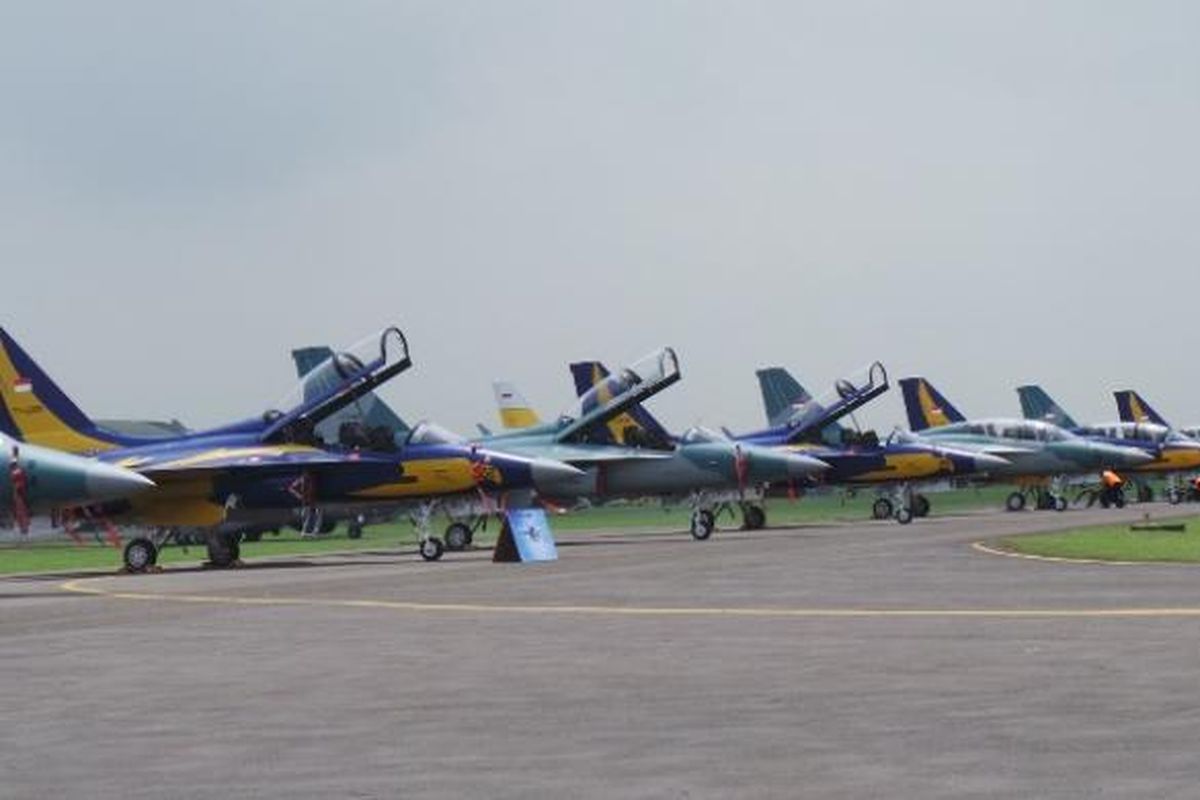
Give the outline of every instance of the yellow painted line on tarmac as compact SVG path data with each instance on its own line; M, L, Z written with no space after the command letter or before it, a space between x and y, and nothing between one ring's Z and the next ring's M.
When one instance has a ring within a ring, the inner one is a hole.
M701 618L848 619L910 618L914 619L973 618L989 619L1138 618L1200 618L1200 608L1078 608L1044 609L1000 608L995 609L845 608L667 607L610 606L604 605L522 605L467 603L433 603L364 599L336 599L159 593L116 591L92 585L97 579L77 579L60 584L59 588L64 591L121 600L244 606L290 606L389 610L422 613L441 613Z
M1160 561L1138 561L1095 559L1048 556L1010 551L990 546L983 541L972 543L972 548L976 551L990 555L1033 561L1082 565L1120 566L1179 567L1198 567L1200 563L1190 562Z

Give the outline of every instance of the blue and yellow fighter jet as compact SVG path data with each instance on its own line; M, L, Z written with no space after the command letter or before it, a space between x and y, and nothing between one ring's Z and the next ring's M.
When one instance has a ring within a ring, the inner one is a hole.
M958 448L1001 456L1011 463L994 471L996 479L1017 483L1018 488L1007 497L1006 506L1011 512L1023 509L1027 502L1026 494L1033 493L1038 508L1064 510L1068 504L1064 492L1067 478L1074 475L1098 474L1105 469L1122 469L1144 465L1153 459L1143 449L1082 438L1050 422L1007 418L968 420L928 381L921 377L909 377L900 381L910 426L924 440L949 444Z
M1147 474L1166 475L1171 483L1182 473L1200 469L1200 443L1160 422L1131 420L1102 424L1080 425L1038 385L1026 385L1017 388L1023 415L1026 419L1047 421L1060 426L1085 439L1141 449L1151 458L1148 462L1128 468L1136 487L1139 502L1150 502L1153 498L1153 491L1143 478ZM1141 405L1140 399L1128 398L1128 405ZM1118 411L1120 411L1122 393L1118 393Z
M230 425L171 438L142 439L116 434L96 426L5 331L0 330L0 430L22 441L79 454L95 455L102 462L133 470L156 482L157 488L129 500L104 504L100 511L109 518L157 526L205 526L209 558L215 566L229 566L238 560L240 536L222 523L254 520L257 514L277 515L281 509L299 509L307 519L319 518L320 510L386 502L412 506L419 510L420 554L428 561L442 557L443 543L428 534L429 507L448 497L486 498L512 492L554 491L580 474L576 469L548 458L528 458L448 439L436 426L419 425L400 440L380 430L351 446L321 441L314 429L323 420L412 366L404 334L393 327L330 359L323 369L338 376L323 393ZM158 544L142 536L125 546L126 567L139 572L155 564Z
M840 420L890 389L886 368L878 361L866 368L836 381L832 390L818 399L809 394L787 370L781 367L767 367L756 371L770 429L742 435L744 440L800 450L831 464L832 468L823 478L824 483L851 490L872 486L881 492L871 508L874 519L895 518L902 525L929 514L932 506L927 496L916 491L919 486L978 477L1009 466L1003 457L931 442L897 431L883 441L872 431L861 431L841 425Z

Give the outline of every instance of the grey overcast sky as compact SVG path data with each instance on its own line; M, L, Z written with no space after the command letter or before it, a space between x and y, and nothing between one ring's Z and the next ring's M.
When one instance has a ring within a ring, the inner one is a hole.
M876 358L893 374L926 374L970 415L1016 414L1015 384L1036 379L1082 420L1113 418L1111 389L1138 386L1169 416L1200 423L1195 327L1200 296L1200 5L1190 2L516 2L222 2L5 2L0 5L0 263L4 324L93 416L177 417L200 426L262 411L293 384L288 350L299 343L348 343L393 322L407 331L417 366L383 393L408 418L430 417L460 429L495 420L489 381L508 376L548 415L568 406L572 393L565 365L571 359L631 360L664 343L679 349L685 379L652 406L676 430L698 421L744 429L762 422L754 367L782 363L815 389ZM898 390L889 393L863 419L884 429L904 419Z

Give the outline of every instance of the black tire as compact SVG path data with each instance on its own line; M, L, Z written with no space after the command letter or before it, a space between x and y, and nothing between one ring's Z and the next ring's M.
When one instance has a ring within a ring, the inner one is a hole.
M461 551L466 549L472 543L473 535L470 529L466 524L459 522L454 522L446 528L444 535L445 537L445 549L451 551Z
M1005 505L1007 510L1011 512L1016 512L1024 509L1026 502L1024 494L1020 492L1013 492L1007 496Z
M765 511L762 507L754 505L747 505L743 507L743 527L747 530L759 530L765 527L766 523L766 515Z
M1179 505L1183 500L1183 492L1176 490L1167 492L1167 502L1172 505Z
M351 521L347 527L347 538L354 540L361 539L363 532L363 525L357 521Z
M126 545L123 552L123 559L126 570L132 573L140 573L151 569L157 562L158 551L153 542L145 538L135 538Z
M715 524L714 516L711 511L703 510L698 510L693 514L691 524L691 534L695 540L700 541L707 540L712 534Z
M1126 500L1123 490L1118 489L1114 494L1113 503L1117 509L1125 508Z
M894 513L894 508L891 500L885 497L879 497L874 502L872 506L872 518L878 520L888 519L892 517Z
M918 518L924 518L929 515L931 508L931 504L926 496L918 494L914 498L914 504L913 513Z
M914 515L912 510L906 507L902 507L896 511L895 516L897 522L902 525L908 525L913 521Z
M1067 509L1068 505L1067 497L1060 496L1055 499L1055 509L1059 512L1063 512Z
M240 535L236 533L218 533L209 537L207 544L208 555L211 566L219 568L227 568L233 566L240 557Z
M419 551L422 558L426 561L436 561L440 559L444 552L445 548L441 540L435 537L429 537L419 544Z

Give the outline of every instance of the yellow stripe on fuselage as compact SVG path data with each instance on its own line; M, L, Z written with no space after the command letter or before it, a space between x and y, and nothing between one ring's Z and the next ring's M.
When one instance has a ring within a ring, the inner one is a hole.
M931 477L943 473L953 472L952 462L933 453L904 453L884 456L886 466L882 469L860 474L851 479L856 482L880 482L894 480L911 480Z
M1151 462L1134 467L1129 471L1138 472L1163 472L1188 471L1200 468L1200 450L1183 447L1174 448L1168 445L1163 448L1158 458Z
M448 494L472 490L476 484L470 460L463 458L444 458L415 460L403 462L402 479L353 493L356 497L372 499ZM499 479L498 471L493 468L489 476L494 481Z
M41 402L35 385L32 391L17 392L14 385L22 376L17 371L5 349L0 346L0 396L22 439L30 443L76 454L88 454L113 449L116 445L84 434L72 428Z
M929 427L938 427L951 424L949 418L934 400L926 382L922 380L918 384L917 393L922 415Z

